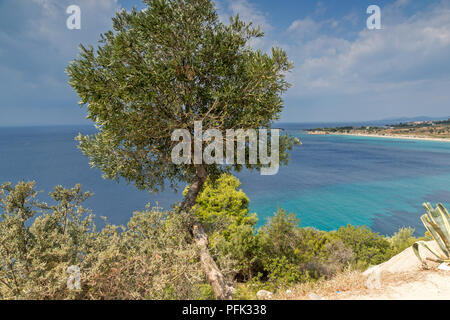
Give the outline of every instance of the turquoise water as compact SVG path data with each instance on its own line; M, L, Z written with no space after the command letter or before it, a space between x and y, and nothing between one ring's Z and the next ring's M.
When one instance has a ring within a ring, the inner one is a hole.
M332 230L346 224L367 225L384 234L391 234L403 226L415 227L418 235L425 231L419 219L423 211L421 205L424 201L441 202L450 207L450 143L392 139L339 136L311 136L303 134L302 129L322 125L292 124L282 126L289 132L302 140L303 146L292 151L290 164L274 176L262 176L255 172L242 172L237 174L242 183L242 189L250 198L252 212L258 213L260 225L280 207L294 213L300 218L302 226L309 226L325 230ZM80 132L85 134L94 133L93 127L35 127L31 128L0 128L0 181L36 180L38 190L42 190L41 199L48 200L47 194L56 184L70 187L80 182L86 190L93 191L96 195L85 204L98 216L97 222L101 225L100 216L106 216L111 223L125 224L135 210L142 210L148 202L169 209L182 195L167 191L158 195L151 195L146 192L136 190L134 186L102 179L100 171L89 167L87 158L78 150L74 137Z
M325 230L332 230L347 224L375 226L376 230L386 233L391 233L402 226L415 226L419 230L424 231L422 227L417 220L418 214L422 212L420 204L425 201L442 202L449 205L448 194L444 194L450 180L450 173L446 175L394 180L388 180L381 182L344 184L340 184L316 188L300 194L294 191L288 191L267 196L263 201L253 201L252 210L258 212L260 216L268 216L278 207L297 214L301 219L301 225L316 227ZM437 196L432 190L443 190L441 197Z
M243 174L239 176L243 182L243 188L251 199L251 209L260 216L260 224L279 207L294 213L300 218L302 226L309 226L324 230L332 230L346 224L367 225L373 229L384 234L391 234L403 226L411 226L416 228L416 234L421 234L425 231L418 217L423 214L422 203L426 201L443 203L450 208L450 143L444 142L346 136L309 136L291 128L290 132L302 140L303 146L293 152L289 166L281 169L279 175L272 177L258 177L254 175Z

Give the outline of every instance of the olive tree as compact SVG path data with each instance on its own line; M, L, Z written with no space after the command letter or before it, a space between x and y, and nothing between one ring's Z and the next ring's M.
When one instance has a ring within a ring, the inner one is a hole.
M201 121L204 128L214 128L224 133L228 129L253 129L270 128L273 121L278 119L283 107L282 93L290 87L284 76L293 66L282 49L273 47L270 54L252 48L251 41L264 35L259 28L240 20L238 16L230 18L230 22L226 24L220 21L213 2L209 0L143 0L148 7L144 10L120 11L113 19L113 30L102 34L97 48L81 45L79 57L70 63L67 69L70 84L81 99L80 104L87 107L88 117L97 125L98 133L92 136L77 136L84 154L90 157L91 165L102 170L106 178L117 179L121 177L138 188L156 192L163 190L167 185L176 190L178 184L182 182L190 184L189 191L178 208L181 213L188 215L207 178L214 179L224 172L242 169L243 164L175 164L171 159L171 152L176 144L171 135L175 129L186 129L194 136L194 121ZM200 248L200 259L217 298L227 299L231 297L220 271L209 254L206 234L200 224L193 217L190 227L194 240ZM282 135L280 142L280 163L286 162L294 141L286 135ZM245 164L249 169L261 169L262 165L259 160L257 164Z

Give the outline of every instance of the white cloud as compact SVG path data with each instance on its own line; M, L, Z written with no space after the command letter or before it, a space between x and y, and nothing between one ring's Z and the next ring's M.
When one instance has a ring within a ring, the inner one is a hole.
M263 39L258 39L253 45L265 51L278 44L287 50L289 58L294 61L295 68L288 78L293 86L286 96L290 106L285 114L285 119L301 121L328 116L329 120L348 120L343 118L349 115L367 119L395 113L399 116L405 116L405 110L419 114L437 112L444 109L450 100L450 61L450 4L448 0L436 1L425 10L407 14L409 7L415 4L410 0L399 0L382 8L382 30L364 30L359 18L365 14L350 9L346 17L323 18L328 9L318 4L311 16L293 20L283 32L271 24L270 14L262 11L261 6L248 0L219 0L217 4L222 22L228 22L228 16L239 13L242 19L261 26L266 35ZM64 69L77 54L79 43L95 45L101 33L111 29L111 18L120 7L116 0L1 0L0 5L0 76L2 104L7 106L26 105L28 101L39 101L38 105L76 112L76 96L68 85ZM65 11L69 4L80 5L82 20L81 30L67 30L66 24L67 15ZM3 114L1 121L6 124L11 114ZM73 106L62 105L73 99ZM81 119L84 115L81 110L76 116ZM65 116L65 112L60 112L61 117ZM48 95L43 98L43 91Z
M241 19L247 22L253 22L253 24L261 26L264 31L269 31L273 29L271 25L267 20L266 15L261 11L253 4L246 0L225 0L227 7L228 11L233 15L239 14Z
M217 9L218 7L220 20L224 23L229 23L229 17L238 14L241 19L247 23L252 22L256 26L260 26L262 31L266 34L264 38L255 39L249 44L252 46L264 50L268 50L276 43L275 38L271 33L274 29L268 20L266 14L259 10L257 6L247 0L224 0L215 2Z
M308 35L313 35L317 33L320 29L321 25L309 17L304 18L306 19L300 19L296 20L289 26L288 31L289 32L294 33L297 38L303 38L307 36Z
M421 11L409 8L418 4L408 0L398 0L382 7L382 30L365 30L366 12L350 8L347 14L340 17L324 17L328 9L319 1L315 10L308 16L292 21L285 31L281 32L270 25L268 16L247 0L222 0L220 6L222 17L238 13L247 21L251 20L260 24L267 35L255 46L267 50L276 45L283 47L288 53L289 58L294 62L295 68L288 78L292 85L285 98L289 106L281 119L288 121L298 121L316 119L335 121L339 120L372 119L394 116L433 114L441 114L450 100L450 90L445 88L450 82L450 64L448 60L450 53L450 4L448 0L436 1Z
M20 112L27 104L43 109L67 110L69 112L55 111L62 117L66 116L66 119L59 119L59 123L81 122L84 117L83 113L76 105L78 99L67 83L65 69L71 60L77 56L79 43L96 45L101 33L111 29L112 25L111 18L119 8L117 0L7 0L0 3L0 48L7 48L7 54L3 54L0 63L0 84L0 94L2 98L2 107L9 108L10 112L3 115L0 123L14 123L24 121L24 117ZM74 3L81 8L81 30L68 30L66 26L66 20L69 16L66 12L66 8ZM73 101L69 106L66 101Z
M423 103L430 95L450 97L440 84L450 82L450 67L448 59L450 55L450 10L447 6L437 5L425 12L408 17L400 16L398 10L401 6L407 5L407 1L398 1L391 7L385 8L386 18L383 30L376 31L362 30L354 41L323 35L288 47L290 57L294 59L296 68L290 78L293 83L293 88L289 93L290 98L316 98L318 103L333 105L333 97L346 95L348 105L362 102L365 96L370 103L369 95L376 94L384 98L384 107L391 107L402 101L408 101L417 108L419 103ZM413 101L412 97L418 97L417 102ZM336 103L336 109L343 104ZM290 29L295 29L293 24Z

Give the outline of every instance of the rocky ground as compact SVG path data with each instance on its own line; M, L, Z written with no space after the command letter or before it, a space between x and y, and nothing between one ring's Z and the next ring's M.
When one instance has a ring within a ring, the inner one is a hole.
M365 273L351 272L344 273L329 281L323 281L314 285L308 285L290 289L280 294L275 295L272 299L315 300L393 300L450 300L450 271L438 270L438 264L431 262L427 262L427 268L424 269L411 248L408 248L388 261L380 265L370 268ZM431 254L422 250L421 253L424 257L431 257ZM437 248L436 242L429 242L433 247Z

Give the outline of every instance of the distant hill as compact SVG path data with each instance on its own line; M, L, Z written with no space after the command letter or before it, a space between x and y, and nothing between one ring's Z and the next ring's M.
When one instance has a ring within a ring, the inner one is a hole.
M450 119L450 116L435 117L423 116L418 116L416 117L409 117L389 118L377 120L365 121L355 121L321 122L277 122L273 125L280 127L291 126L295 126L296 124L309 125L310 128L323 127L331 127L354 126L380 126L397 124L402 123L406 123L418 121L439 121L446 120Z
M437 121L446 120L450 118L450 116L442 117L434 117L422 116L418 116L416 117L412 117L394 118L390 118L379 120L377 121L382 122L406 122L425 121Z

